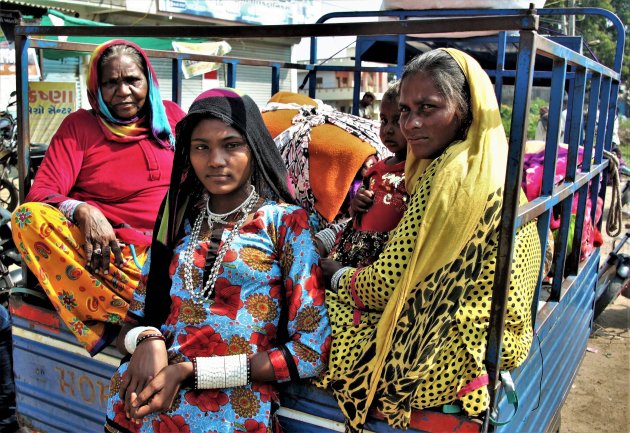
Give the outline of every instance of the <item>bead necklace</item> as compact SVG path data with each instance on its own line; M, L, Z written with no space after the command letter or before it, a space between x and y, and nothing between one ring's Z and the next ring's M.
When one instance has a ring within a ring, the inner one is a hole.
M248 197L238 206L232 210L228 212L223 214L217 213L212 212L209 205L209 198L210 197L206 196L206 209L209 221L216 223L226 224L228 222L227 218L232 215L236 213L242 209L249 204L253 196L256 192L254 187L255 186L251 185L251 191Z
M226 215L230 215L239 209L242 213L241 218L237 221L219 250L216 258L211 269L209 277L202 291L195 290L192 273L194 251L198 243L202 225L208 211L208 206L202 210L195 222L190 235L190 240L184 256L184 286L191 296L192 300L197 304L202 304L206 301L213 303L211 298L222 262L232 242L247 219L249 215L258 201L259 196L252 186L253 191L243 203L235 210ZM215 219L208 218L208 225L211 234L214 222L219 222Z

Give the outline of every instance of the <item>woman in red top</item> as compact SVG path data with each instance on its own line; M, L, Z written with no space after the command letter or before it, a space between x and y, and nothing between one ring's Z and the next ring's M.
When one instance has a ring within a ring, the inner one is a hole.
M92 54L87 81L89 102L93 110L81 109L67 116L56 133L24 203L13 213L13 237L26 263L35 275L57 311L82 345L94 356L116 336L120 321L125 315L151 240L153 227L159 206L168 188L173 158L175 124L185 113L175 104L161 99L155 73L145 53L135 44L120 39L101 44Z
M397 81L384 93L380 108L380 137L382 142L393 155L374 164L365 172L363 184L350 204L352 219L340 234L331 252L330 257L346 266L359 267L370 265L378 257L389 237L389 232L396 227L406 209L408 197L405 187L404 170L407 151L407 142L401 132L399 124L400 112L398 105L399 95L399 83Z

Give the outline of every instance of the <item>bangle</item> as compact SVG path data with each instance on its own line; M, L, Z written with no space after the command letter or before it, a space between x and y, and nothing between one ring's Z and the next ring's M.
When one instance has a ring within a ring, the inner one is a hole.
M245 353L240 355L205 357L200 357L192 358L194 377L195 375L195 389L216 389L243 386L251 383L251 367L249 358Z
M336 292L338 289L340 280L347 270L351 269L351 267L346 266L339 269L332 275L331 280L330 286L332 291Z
M251 374L251 358L250 356L246 356L246 360L247 376L246 382L247 384L251 384L252 383Z
M125 348L129 354L133 354L136 348L138 342L138 338L141 333L147 331L153 331L156 333L160 333L160 330L154 327L146 326L137 326L128 331L124 339L124 344Z
M68 199L63 201L59 205L59 209L66 218L70 221L76 225L76 222L74 218L74 214L78 206L87 202L72 199Z
M322 230L315 234L315 237L321 241L325 249L327 254L331 251L333 247L335 242L336 236L333 230L328 228Z
M161 339L159 340L165 341L165 337L160 333L153 333L149 334L146 334L138 338L136 344L136 348L143 342L150 339Z
M199 386L198 379L199 375L198 374L198 370L197 357L196 357L191 358L191 359L193 366L194 385L194 389L200 389Z

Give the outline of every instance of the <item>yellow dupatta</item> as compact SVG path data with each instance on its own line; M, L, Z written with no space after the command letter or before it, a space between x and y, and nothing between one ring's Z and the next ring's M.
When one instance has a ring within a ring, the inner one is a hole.
M472 121L465 140L451 144L437 161L429 195L410 259L393 293L378 321L375 334L375 354L371 357L365 357L366 364L354 364L355 371L346 377L335 377L333 387L340 406L353 429L359 429L364 423L378 388L388 357L396 346L407 342L394 341L395 332L401 320L401 313L406 304L423 289L422 285L431 274L445 267L460 256L464 247L480 228L489 196L494 196L501 191L504 183L507 157L507 144L493 87L488 76L474 59L463 52L453 49L445 49L459 64L469 84L471 96ZM433 161L415 159L409 149L405 170L407 190L413 195L417 195L425 170ZM417 221L418 216L407 212L397 227L396 231ZM403 369L392 368L399 376L386 380L416 379ZM347 284L350 279L344 276L342 283ZM364 394L365 400L356 397ZM503 201L499 198L499 210Z

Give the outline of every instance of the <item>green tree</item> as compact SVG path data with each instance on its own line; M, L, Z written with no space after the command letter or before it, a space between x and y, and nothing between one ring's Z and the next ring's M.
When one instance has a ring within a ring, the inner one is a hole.
M535 134L538 122L540 118L540 108L549 104L545 100L538 98L531 100L528 118L527 138L531 140L535 138ZM500 108L500 112L503 126L507 137L509 137L511 126L512 107L503 103Z
M616 34L616 29L609 25L609 21L605 17L583 16L576 16L575 29L575 34L583 37L584 42L593 52L599 61L608 66L613 67L616 45L619 35ZM570 3L575 7L595 7L608 10L616 14L621 20L625 27L626 41L622 65L622 82L626 89L630 89L630 44L628 40L628 24L630 20L630 0L550 0L545 3L545 7L569 7ZM555 21L556 26L560 25L557 18L548 21ZM588 56L588 49L583 50ZM563 31L567 31L566 27Z

